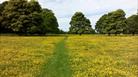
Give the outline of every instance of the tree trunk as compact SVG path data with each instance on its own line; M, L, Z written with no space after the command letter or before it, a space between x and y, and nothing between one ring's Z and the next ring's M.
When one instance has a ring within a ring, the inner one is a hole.
M115 33L115 36L117 36L117 33Z
M110 32L109 34L108 32L108 36L111 36Z
M135 33L135 32L133 32L132 34L134 37Z
M80 37L82 35L80 32Z

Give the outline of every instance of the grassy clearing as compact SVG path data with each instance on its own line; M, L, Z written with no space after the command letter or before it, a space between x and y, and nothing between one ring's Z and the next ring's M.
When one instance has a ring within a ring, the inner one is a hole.
M71 59L70 63L72 68L71 68L73 72L73 77L137 77L138 75L138 40L138 36L131 36L133 37L127 36L110 36L112 37L107 36L89 35L83 35L81 36L70 36L67 42L67 45L70 51L70 55Z
M68 39L66 38L60 41L60 42L55 45L54 53L52 57L50 58L52 59L49 59L48 63L43 65L41 73L38 77L71 77L71 72L69 62L68 51L66 47L65 46L65 41Z
M53 54L53 50L56 43L62 39L64 38L62 37L37 37L39 36L31 37L27 37L13 36L15 37L9 36L0 36L0 77L34 77L39 74L41 70L40 68L45 62L46 64L48 60Z
M0 77L37 77L35 76L42 77L137 77L138 75L138 40L138 36L115 36L93 35L84 35L80 36L76 35L69 35L68 39L64 39L64 37L58 36L39 37L39 36L32 37L8 36L0 36Z

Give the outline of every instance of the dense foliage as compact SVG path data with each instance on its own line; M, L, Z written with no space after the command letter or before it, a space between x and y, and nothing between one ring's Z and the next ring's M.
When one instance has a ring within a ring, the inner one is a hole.
M125 17L126 14L125 13L122 9L118 9L118 10L111 12L107 14L104 14L97 22L95 28L98 33L103 34L110 34L108 35L113 34L121 34L119 33L127 34L125 33L129 34L133 34L133 35L138 33L138 15L133 15L128 18Z
M106 33L111 34L125 33L127 26L125 15L125 12L123 10L119 9L118 10L111 12L102 16L96 24L96 29L98 33L105 33L108 34Z
M91 28L91 24L90 20L85 17L83 13L79 12L76 12L71 19L70 24L71 25L69 33L70 31L70 33L79 34L86 34L95 33L95 31Z
M0 5L0 31L3 32L8 32L6 31L10 32L11 30L7 28L8 23L6 18L4 17L6 16L3 16L4 7L9 3L6 1L1 4Z
M8 32L12 33L10 32L21 34L45 34L51 32L51 33L54 32L54 33L59 32L58 25L58 23L55 16L54 16L53 12L47 10L47 11L42 10L42 9L38 2L34 0L29 1L29 2L26 0L11 0L4 2L1 4L0 5L0 31L3 33L7 32L10 33Z
M138 34L138 15L133 15L127 18L128 29L127 27L128 32L127 30L128 33L132 33L134 36L134 34Z
M44 20L43 24L44 28L43 27L44 30L42 31L45 31L49 33L59 33L58 24L56 17L55 17L53 12L51 10L47 9L43 9L42 14L43 20Z
M57 33L66 33L63 31L58 29L59 26L56 17L52 11L46 8L42 8L38 2L39 1L33 0L29 0L31 1L25 0L8 0L10 1L6 1L0 4L0 33L8 33L27 34L36 34ZM107 13L109 14L104 14L97 22L95 28L95 29L96 30L92 29L90 20L86 18L84 14L81 12L76 12L72 17L70 23L71 27L69 29L69 33L76 34L91 34L96 32L100 34L116 34L114 35L121 34L138 34L138 15L133 15L127 18L124 16L126 15L124 11L122 9L118 9L118 10Z

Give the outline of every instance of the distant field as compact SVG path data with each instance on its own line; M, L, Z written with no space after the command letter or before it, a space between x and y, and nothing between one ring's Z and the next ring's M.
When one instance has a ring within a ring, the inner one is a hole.
M116 36L94 35L81 35L83 36L75 35L68 35L68 37L64 36L11 36L0 36L0 77L137 77L138 75L138 36Z

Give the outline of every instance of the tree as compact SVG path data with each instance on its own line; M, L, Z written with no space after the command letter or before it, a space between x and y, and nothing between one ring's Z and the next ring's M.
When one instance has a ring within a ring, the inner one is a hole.
M36 12L41 13L42 11L42 9L38 1L34 0L30 0L32 1L28 2L28 6L27 6L29 13L34 12Z
M42 27L43 25L43 30L46 34L46 32L49 33L59 33L58 24L57 20L54 14L51 10L47 9L43 9L42 14L42 16L44 21Z
M42 10L41 7L37 1L32 1L28 2L27 0L10 0L6 6L5 5L5 10L3 11L3 15L5 18L5 20L6 18L8 23L7 28L8 28L17 33L22 33L26 34L31 33L31 34L36 33L40 33L40 29L38 32L39 27L40 27L42 22L44 21L42 21L41 10ZM34 31L35 30L37 31Z
M108 16L109 15L105 14L97 21L95 28L95 30L99 33L103 34L106 33L105 28L107 24L108 26L108 20L107 22L108 18Z
M27 5L27 1L25 0L10 0L9 2L8 0L8 4L5 6L5 10L3 11L3 15L8 23L7 23L3 24L6 25L6 26L5 27L10 29L15 32L19 32L20 30L23 26L21 21L19 21L22 16L24 16L25 12L26 14L26 10L25 10ZM6 24L9 24L7 25Z
M127 27L128 33L135 35L133 34L138 34L138 15L133 15L127 18L128 29Z
M35 0L30 0L32 1L28 2L26 8L27 6L26 12L27 10L26 16L28 17L26 21L26 19L22 20L25 22L24 29L22 30L27 30L24 32L31 34L45 34L43 31L42 22L43 24L43 19L41 14L42 10L42 9L39 3Z
M96 25L96 29L98 33L105 33L110 35L111 34L125 33L123 32L126 30L127 26L125 15L125 12L121 9L119 9L117 10L104 15L97 21Z
M69 33L81 34L79 35L84 34L94 33L96 32L92 29L90 24L91 24L89 19L86 18L83 13L79 12L76 12L71 19L70 24L71 25Z
M5 6L7 5L8 1L6 1L0 4L0 16L2 16L2 12L3 12Z
M61 31L58 28L58 23L56 18L54 14L51 10L47 9L43 9L42 11L42 9L38 2L35 0L29 0L31 1L23 0L9 0L9 2L8 0L6 4L6 2L2 4L0 4L0 11L3 11L1 12L0 13L0 23L1 21L0 25L3 25L1 26L0 27L1 29L6 32L9 30L16 33L21 34L19 33L24 34L37 34L54 33L58 33Z
M8 3L8 1L6 1L1 4L0 5L0 33L7 32L11 32L11 30L6 27L9 23L8 23L6 18L3 16L3 12L5 7Z

